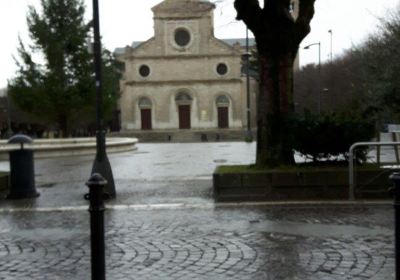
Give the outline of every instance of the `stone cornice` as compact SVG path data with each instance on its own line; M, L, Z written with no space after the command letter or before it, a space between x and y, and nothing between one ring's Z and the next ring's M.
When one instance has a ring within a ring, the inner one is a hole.
M174 59L189 59L208 58L229 57L241 57L241 53L230 53L228 54L200 54L196 55L192 54L188 55L144 55L142 56L138 55L134 55L126 56L126 60L143 59L165 60Z
M198 80L174 80L170 81L166 80L161 81L159 80L157 81L153 80L143 81L133 80L127 81L126 80L125 85L129 86L138 85L150 85L148 84L155 85L172 85L193 84L216 84L221 83L225 84L234 83L242 83L242 80L238 78L239 79L218 79Z

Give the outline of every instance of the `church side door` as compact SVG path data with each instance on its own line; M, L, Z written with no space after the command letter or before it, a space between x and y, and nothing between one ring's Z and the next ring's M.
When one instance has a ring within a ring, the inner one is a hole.
M228 128L229 126L228 109L228 107L218 107L218 128Z
M190 109L190 105L179 105L179 128L182 129L189 129L191 128Z
M151 130L152 128L151 113L151 109L141 109L141 126L142 130Z

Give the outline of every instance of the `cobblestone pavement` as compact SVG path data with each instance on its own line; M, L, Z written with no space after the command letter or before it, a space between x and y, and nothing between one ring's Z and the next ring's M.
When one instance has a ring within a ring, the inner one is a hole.
M242 279L305 279L315 280L332 279L394 279L393 222L392 206L349 207L328 206L310 207L299 206L285 207L226 207L205 209L121 210L106 210L107 278L115 280L122 279ZM0 226L0 280L16 279L90 279L90 264L88 212L81 210L40 212L28 211L2 212Z

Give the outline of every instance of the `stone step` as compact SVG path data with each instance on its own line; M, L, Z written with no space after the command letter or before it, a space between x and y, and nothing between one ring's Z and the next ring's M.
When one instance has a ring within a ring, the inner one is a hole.
M116 133L111 134L111 136L115 136L134 137L139 139L139 142L173 142L177 143L186 142L202 142L231 141L244 141L245 139L246 131L243 129L222 129L218 130L162 130L140 131L124 131Z

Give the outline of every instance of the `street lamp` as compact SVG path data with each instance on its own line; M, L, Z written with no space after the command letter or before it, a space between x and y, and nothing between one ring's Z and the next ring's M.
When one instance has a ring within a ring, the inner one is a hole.
M331 64L333 60L333 49L332 51L333 47L332 49L333 41L333 32L331 28L329 31L328 29L328 33L330 33L330 60Z
M316 42L318 43L313 43L308 45L303 48L305 49L309 49L311 46L318 45L318 112L320 115L321 111L321 42Z
M250 57L249 47L249 43L248 28L246 28L246 55L245 53L246 61L246 97L247 103L246 101L247 121L247 130L246 141L247 141L251 142L253 139L251 131L251 121L250 102L250 78L249 71L250 65L249 61Z
M11 119L10 102L10 98L8 90L6 93L7 111L7 125L6 138L10 138L13 134L13 132L11 126Z
M109 162L106 152L106 144L105 133L103 125L103 120L102 105L103 101L102 96L102 75L101 70L102 66L100 33L99 18L99 9L98 0L93 0L93 24L94 42L93 46L95 70L96 103L96 155L92 169L92 174L97 173L102 175L106 179L107 183L105 187L105 191L109 196L111 198L115 198L116 194L114 181L110 163Z

